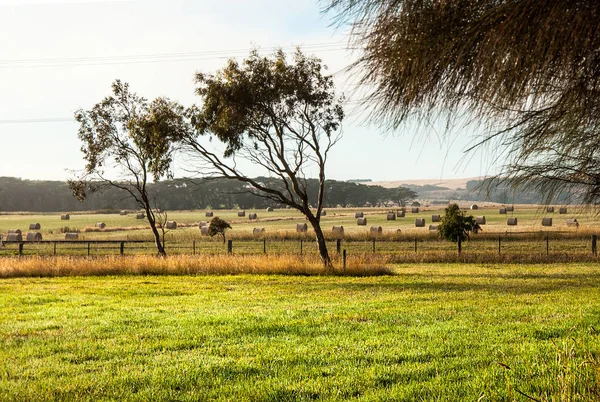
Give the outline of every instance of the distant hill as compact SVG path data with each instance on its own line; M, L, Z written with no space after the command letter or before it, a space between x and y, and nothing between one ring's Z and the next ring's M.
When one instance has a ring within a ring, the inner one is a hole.
M465 202L469 201L486 202L505 204L543 204L549 201L532 186L516 190L506 183L499 183L493 180L480 177L458 179L440 180L406 180L384 181L364 183L369 186L380 186L386 188L394 188L402 186L418 193L419 200L436 204L444 204L450 202ZM571 193L566 192L556 195L555 199L550 201L564 204L581 202L575 191Z
M466 189L467 185L467 182L484 180L486 177L470 177L472 178L450 179L442 179L438 180L434 179L424 180L426 179L418 180L405 180L383 181L377 181L364 183L368 185L377 185L386 188L395 188L401 186L413 185L420 186L425 186L427 185L440 187L444 187L450 190Z

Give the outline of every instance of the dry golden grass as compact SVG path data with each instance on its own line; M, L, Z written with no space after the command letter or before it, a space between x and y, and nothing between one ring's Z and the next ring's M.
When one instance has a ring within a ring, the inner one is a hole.
M334 270L328 270L324 268L319 258L311 256L273 255L248 256L238 255L225 256L221 255L197 256L182 255L163 258L154 256L129 256L77 257L12 257L0 259L0 278L19 277L99 276L106 275L210 275L245 274L316 275L364 276L388 275L392 273L388 257L373 255L357 255L348 259L345 271L341 259L334 260Z

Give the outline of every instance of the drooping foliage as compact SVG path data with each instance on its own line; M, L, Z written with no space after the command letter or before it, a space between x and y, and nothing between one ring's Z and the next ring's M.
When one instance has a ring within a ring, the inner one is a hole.
M366 101L373 106L375 119L394 128L412 118L425 123L441 115L452 121L461 120L483 123L482 138L474 146L493 144L500 154L495 157L507 161L501 176L515 184L544 191L549 200L567 187L583 196L585 202L594 204L600 201L600 3L594 0L378 0L334 0L328 3L328 10L336 15L339 22L352 24L352 43L363 50L352 69L371 92Z

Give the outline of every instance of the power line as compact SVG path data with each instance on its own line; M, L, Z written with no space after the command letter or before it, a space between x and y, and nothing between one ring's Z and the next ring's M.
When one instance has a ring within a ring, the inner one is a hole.
M247 56L249 49L232 49L230 50L222 50L191 52L169 53L91 57L59 58L22 59L4 60L0 60L0 69L13 68L69 67L84 66L109 65L151 63L179 62L243 57ZM325 52L345 50L344 42L326 42L294 46L283 46L260 48L256 49L259 53L272 52L280 49L284 51L291 51L299 47L305 51L312 51Z
M16 124L37 123L51 123L70 122L74 122L74 118L32 118L28 119L18 119L0 120L0 124Z
M25 124L46 123L58 123L71 122L75 122L75 118L68 118L34 118L14 119L10 119L0 120L0 124ZM350 100L346 100L343 104L349 105L360 104L362 101Z

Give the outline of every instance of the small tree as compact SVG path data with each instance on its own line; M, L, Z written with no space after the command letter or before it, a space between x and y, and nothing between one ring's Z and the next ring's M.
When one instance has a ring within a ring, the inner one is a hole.
M414 191L410 189L400 186L389 190L391 194L393 200L399 204L397 205L404 207L409 200L415 199L419 195Z
M209 226L208 233L212 237L216 235L221 235L223 239L224 244L226 240L226 230L231 228L230 224L224 220L218 217L214 217L211 221Z
M476 235L481 228L473 216L466 216L465 212L460 210L459 206L456 204L452 204L445 208L445 213L438 228L439 233L441 238L455 242L459 241L461 242L469 238L469 233L475 233Z
M68 181L73 193L82 202L89 193L110 186L120 189L129 194L144 210L154 236L158 255L166 255L157 226L157 220L163 220L156 213L156 209L149 197L147 185L151 179L157 181L164 177L172 178L171 167L176 143L191 129L184 116L184 107L165 98L158 98L150 103L129 90L129 85L118 80L112 84L113 95L106 98L88 111L80 110L75 113L75 120L80 123L78 136L83 144L81 150L87 163L81 175L75 179ZM120 176L115 179L108 177L115 174Z
M281 49L271 57L262 57L255 51L241 64L231 59L225 67L214 75L198 73L196 77L197 93L204 100L200 110L190 112L200 136L191 136L187 143L192 154L196 155L213 176L237 180L243 183L248 191L281 205L286 205L299 211L305 215L314 230L321 259L326 267L332 267L320 221L325 193L325 168L329 152L341 137L340 129L343 118L342 99L336 96L332 76L323 74L324 67L319 59L307 56L298 50L290 61ZM265 181L252 178L245 169L251 164L262 169L273 180ZM203 139L202 134L217 137L225 147L224 151L211 149ZM317 175L318 185L311 192L309 175ZM311 209L311 198L317 201ZM243 159L246 163L238 163L238 159Z

